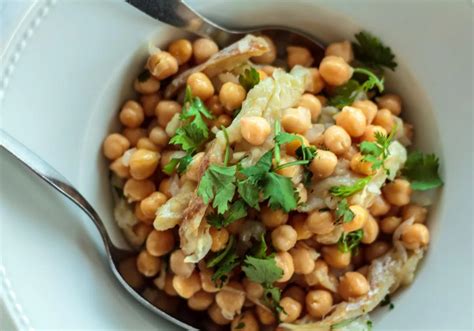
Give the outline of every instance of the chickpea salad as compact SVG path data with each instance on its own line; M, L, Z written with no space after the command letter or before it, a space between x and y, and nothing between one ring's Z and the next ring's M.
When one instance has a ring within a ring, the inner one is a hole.
M210 39L175 40L164 50L152 47L144 69L133 82L137 97L125 102L119 113L121 131L107 135L103 144L103 154L109 160L115 205L114 215L127 240L136 249L137 255L122 261L118 269L127 282L153 304L174 316L179 316L186 308L198 312L199 319L203 330L371 330L372 323L368 314L379 305L394 308L389 296L413 281L415 271L429 244L428 209L436 189L443 184L438 174L439 162L436 155L407 150L413 140L414 126L403 120L404 105L401 96L384 91L384 70L395 70L397 66L392 50L370 33L360 31L353 42L347 40L329 44L322 59L300 45L287 46L286 58L277 58L275 42L271 37L249 35L222 50Z

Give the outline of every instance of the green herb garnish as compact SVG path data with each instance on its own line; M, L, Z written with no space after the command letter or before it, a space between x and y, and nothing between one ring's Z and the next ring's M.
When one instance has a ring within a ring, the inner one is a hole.
M356 181L353 185L349 186L343 185L338 186L334 186L329 189L329 191L333 196L341 198L347 198L360 191L369 183L372 177L368 175L368 177L363 178Z
M389 147L392 142L397 129L396 126L388 136L380 132L375 132L375 136L376 142L364 141L360 144L360 151L363 156L362 161L368 162L372 163L372 169L375 170L384 167L384 163L389 155ZM387 169L384 170L388 171Z
M244 87L247 92L253 88L254 86L258 84L260 80L260 76L258 72L255 68L251 67L252 68L247 69L241 74L239 76L239 83Z
M387 294L381 302L380 305L382 306L386 306L388 305L390 310L394 309L395 306L394 305L391 301L391 298L389 294Z
M193 159L191 155L188 154L180 158L172 158L172 159L168 164L167 163L163 169L163 172L169 175L170 175L176 170L178 174L185 172L188 166L192 161L192 159Z
M247 214L247 206L243 200L238 200L230 205L229 209L225 213L224 215L220 214L215 214L215 213L207 215L207 220L208 224L218 229L225 227L238 220L244 218Z
M212 199L213 201L212 206L217 209L218 214L224 214L229 209L229 205L233 198L236 188L235 179L237 167L236 165L230 166L226 166L213 164L209 166L199 183L197 193L207 205Z
M409 154L404 167L402 170L402 174L409 180L410 180L412 189L417 190L428 190L444 185L438 173L439 165L439 159L433 154L426 154L416 151Z
M350 209L348 204L347 199L343 198L337 205L337 207L335 213L336 219L336 223L347 223L352 221L355 215L354 214Z
M353 254L355 254L362 239L363 235L363 231L364 230L361 229L347 233L343 232L337 244L338 244L338 250L341 252L345 253L350 252Z
M233 269L240 264L239 259L236 253L235 237L231 236L227 245L225 249L219 252L212 258L208 261L206 265L210 268L214 268L214 274L210 279L220 287L228 278Z
M367 32L363 31L355 35L357 42L352 43L356 59L371 67L377 68L386 67L393 71L398 64L394 61L395 57L390 48L384 45L378 38Z

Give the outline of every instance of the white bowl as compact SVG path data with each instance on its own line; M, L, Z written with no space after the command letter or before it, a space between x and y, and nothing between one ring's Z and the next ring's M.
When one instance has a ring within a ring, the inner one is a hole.
M400 68L387 77L389 89L402 95L405 103L404 115L416 125L417 147L437 154L441 157L441 172L446 184L429 216L432 244L413 285L395 297L395 310L380 309L373 320L377 330L399 330L472 329L472 205L472 49L472 8L468 3L367 1L339 2L249 0L241 1L188 1L204 14L227 26L246 26L266 24L282 24L302 29L325 42L350 38L361 29L373 32L395 51ZM163 45L180 34L177 30L160 24L121 1L72 2L48 0L35 5L22 22L2 56L0 90L2 127L39 154L77 185L106 221L115 238L121 238L112 220L106 163L100 151L103 138L116 124L118 106L132 93L131 83L144 61L149 39ZM3 301L19 329L146 329L173 330L177 328L153 315L127 295L113 278L104 260L102 244L91 222L76 209L7 156L1 152L1 217L2 259L0 273Z

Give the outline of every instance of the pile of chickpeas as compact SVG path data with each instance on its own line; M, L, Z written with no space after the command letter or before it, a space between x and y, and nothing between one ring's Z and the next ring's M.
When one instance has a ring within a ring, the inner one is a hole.
M230 325L230 330L250 331L261 330L279 330L278 321L290 323L307 315L318 320L329 314L336 303L357 299L367 294L370 288L367 278L368 268L371 262L392 249L392 236L401 223L413 217L414 223L406 227L401 235L401 241L407 250L416 250L429 244L429 232L426 226L427 208L410 202L411 193L410 182L400 177L383 186L382 192L368 209L349 202L354 219L341 225L346 234L363 228L363 238L357 254L339 251L337 241L319 242L321 237L331 234L337 228L334 210L321 209L303 213L273 210L262 204L258 217L268 233L268 241L275 252L276 263L283 270L283 274L276 284L282 291L280 305L285 310L277 315L260 303L264 290L262 285L245 278L241 272L234 272L225 286L219 289L211 280L212 272L203 261L197 264L184 262L185 253L179 248L178 227L160 232L153 228L153 220L158 209L172 197L173 187L188 180L198 182L200 165L205 152L196 153L186 172L176 181L161 170L172 158L185 155L177 146L171 145L165 129L170 120L181 111L182 106L177 100L164 100L160 92L164 80L207 60L220 49L210 39L198 39L193 42L185 39L180 39L171 43L166 50L150 55L145 66L150 75L135 80L134 88L138 94L136 98L125 102L119 114L122 130L107 136L103 144L103 153L110 162L110 170L123 181L123 195L131 205L138 222L133 226L134 242L141 248L136 258L124 260L119 269L129 284L138 290L147 289L147 293L162 289L167 295L183 298L191 309L206 312L216 325ZM310 68L311 80L297 105L284 111L280 121L284 131L300 135L304 144L317 146L317 155L308 166L313 175L313 181L323 180L333 174L338 163L345 161L352 172L363 177L374 174L371 164L363 161L358 146L362 141L374 141L376 132L387 134L394 128L395 120L402 111L402 99L396 94L386 94L371 100L359 100L344 108L335 117L335 124L316 135L312 128L318 120L331 92L351 79L353 70L350 64L353 59L351 43L344 41L329 45L319 67L314 66L314 60L309 49L297 46L288 47L287 68L300 65ZM193 95L201 98L215 119L208 121L209 128L227 126L232 122L234 111L240 107L246 96L246 91L239 83L225 82L218 91L205 73L198 72L190 75L187 81ZM262 145L271 133L271 128L265 117L249 116L241 119L241 133L244 140L252 146ZM247 219L241 219L222 229L211 228L212 245L211 252L218 252L225 248L231 235L237 234L246 227ZM271 51L251 59L258 69L261 80L272 76L276 54L275 44L265 35ZM285 146L281 163L294 161L296 152L301 143L297 140ZM300 164L279 170L280 174L294 179L304 170ZM294 183L298 189L301 202L306 202L308 193L302 183ZM333 286L319 284L317 274L327 274ZM411 137L412 126L404 122L405 133ZM315 259L314 251L321 255Z

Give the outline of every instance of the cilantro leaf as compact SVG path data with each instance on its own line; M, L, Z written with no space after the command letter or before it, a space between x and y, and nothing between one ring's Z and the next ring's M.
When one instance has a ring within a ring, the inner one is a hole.
M238 200L232 204L229 209L224 215L216 214L211 214L207 216L207 220L208 224L218 229L225 227L230 224L234 222L247 216L247 212L245 202L242 200Z
M355 35L357 42L352 43L356 59L364 63L369 66L377 68L383 67L387 67L393 71L396 68L397 64L394 60L395 57L390 48L384 45L378 38L367 32L363 31Z
M260 76L258 72L255 68L251 67L251 68L247 69L241 74L239 76L239 83L244 87L247 92L260 82Z
M381 306L386 306L388 305L390 310L392 310L394 308L394 304L391 302L391 298L389 294L388 293L380 303Z
M383 92L384 88L384 79L379 77L368 69L366 68L354 68L354 73L358 73L363 74L368 76L368 78L361 86L361 90L365 92L369 91L375 87L377 87L377 88L379 92Z
M241 197L249 206L258 210L259 210L259 188L258 184L254 182L252 178L248 178L240 181L239 180L237 184L238 188L238 192Z
M203 200L206 204L213 200L212 206L217 209L218 214L222 214L228 210L230 201L233 199L236 187L235 183L236 167L235 165L229 167L212 164L206 171L201 179L198 188L197 193Z
M364 230L361 229L347 233L343 232L337 244L338 246L338 250L341 252L346 253L348 252L355 253L362 239L363 235L363 231Z
M240 263L239 259L235 251L236 251L235 237L231 236L227 245L225 249L219 252L212 258L208 261L206 265L210 268L214 267L214 273L211 279L215 284L222 285L226 281L229 275L235 267L237 267Z
M389 151L389 147L392 141L398 127L394 127L391 132L388 136L380 132L375 133L376 142L364 141L359 145L362 156L363 155L362 161L368 162L372 163L372 169L375 170L381 167L384 167L384 163L387 158L390 154ZM383 168L387 171L389 170Z
M281 297L281 291L278 287L270 286L266 285L268 286L264 286L264 292L263 296L264 302L267 306L274 307L277 312L279 312L283 311L283 309L279 304Z
M411 187L415 190L427 190L441 186L443 182L438 173L439 165L439 159L433 154L426 154L416 151L409 154L404 167L402 170L402 174L411 181Z
M276 281L281 278L283 274L283 270L276 265L276 261L273 256L271 256L264 258L258 258L247 255L245 258L244 263L242 269L246 275L251 281L263 284L272 284Z
M163 172L169 175L170 175L176 170L178 174L180 174L184 172L192 161L192 156L188 154L180 158L173 158L168 164L167 163L163 169Z
M304 160L308 161L308 163L312 161L317 154L317 150L316 147L312 146L301 145L296 151L296 156L301 159Z
M268 151L263 155L255 165L245 168L243 168L240 172L246 176L251 177L254 181L255 182L264 177L266 173L270 171L272 164L272 151Z
M290 178L283 176L273 172L270 172L266 174L264 181L264 187L263 191L264 199L268 199L269 205L272 209L282 208L286 213L296 209L298 201L298 195L296 191Z
M360 191L368 184L372 177L368 175L368 177L363 178L356 181L353 185L349 186L343 185L338 186L334 186L329 189L329 192L334 196L342 198L346 198Z
M268 248L266 243L264 233L261 234L261 239L259 243L259 245L253 246L251 250L250 251L250 255L251 255L257 258L264 258L268 255L266 253Z
M347 223L353 220L354 216L355 216L353 212L349 209L349 205L347 201L347 199L343 198L337 205L337 207L335 213L336 219L338 223L342 222L343 223Z
M279 151L280 145L292 142L297 139L302 144L296 151L296 156L300 159L309 161L308 164L316 155L316 147L312 146L308 146L304 144L303 138L293 133L280 132L280 130L275 130L276 134L274 138L275 144L275 152ZM275 155L275 159L279 162L279 157L278 159ZM278 152L274 154L279 154Z
M295 140L299 140L302 141L301 137L297 136L296 134L284 132L279 132L279 133L275 135L274 139L275 143L279 144L280 145L285 144L291 142Z

